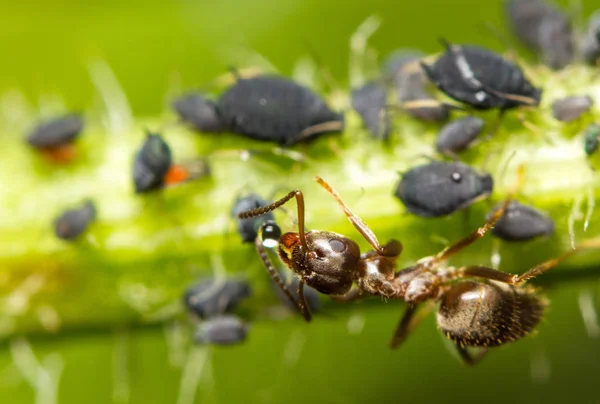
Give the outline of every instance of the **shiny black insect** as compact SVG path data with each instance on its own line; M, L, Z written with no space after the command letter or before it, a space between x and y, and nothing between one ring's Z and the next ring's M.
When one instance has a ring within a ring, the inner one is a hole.
M587 30L580 43L580 50L585 60L592 65L598 65L600 62L600 10L598 10L592 14L589 19Z
M554 232L555 224L553 220L536 209L532 207L523 205L516 201L512 201L506 208L504 214L497 222L491 232L495 236L506 241L527 241L538 237L551 235ZM496 210L501 208L501 205L497 205L488 215L488 219L493 215Z
M554 118L560 121L569 122L576 120L591 109L593 105L593 99L589 96L573 96L560 99L553 102L552 106L552 110Z
M251 289L246 280L233 278L224 280L219 282L212 278L207 278L189 287L185 292L183 296L183 300L184 304L190 312L202 319L210 318L221 314L230 312L236 308L242 300L248 298L251 294Z
M427 310L438 304L437 322L440 329L455 345L464 362L472 365L483 357L488 348L512 342L524 337L536 327L544 312L545 300L524 284L529 280L551 269L580 249L600 247L600 238L586 241L576 249L535 266L521 275L515 275L480 265L457 267L444 266L444 262L484 236L502 216L513 196L508 197L503 204L486 223L461 240L447 247L437 254L419 260L412 266L396 271L396 261L402 250L402 243L393 239L383 246L372 231L343 201L335 190L321 178L317 177L318 183L332 195L350 221L373 249L362 254L356 242L340 234L320 230L304 231L304 197L302 191L294 190L268 207L257 209L240 214L240 218L258 216L275 209L295 197L298 210L298 232L289 232L282 235L278 245L279 258L299 277L298 299L294 299L286 285L274 276L276 272L260 241L256 244L263 263L285 294L304 316L307 321L312 319L302 292L305 284L322 293L337 296L339 300L350 300L369 295L404 300L408 306L393 336L390 346L397 349L424 316L417 313L420 305ZM473 355L467 347L477 347L483 349L477 354Z
M146 137L142 146L138 151L135 156L133 167L133 179L135 192L139 194L161 189L166 186L175 185L201 177L208 174L209 169L205 162L199 159L188 163L184 165L173 164L171 150L169 146L160 134L147 132Z
M214 317L208 320L198 324L194 336L194 342L197 344L226 345L233 345L241 343L246 340L248 331L248 326L238 317L230 315Z
M496 108L502 111L522 105L538 106L540 102L542 91L531 84L518 66L489 50L474 45L452 45L444 40L442 42L446 49L443 55L431 65L421 62L421 66L431 81L442 91L451 98L481 110Z
M215 102L205 97L199 93L188 93L173 101L172 106L182 120L190 125L197 130L204 132L211 132L216 133L224 131L226 129L217 111L217 107Z
M436 148L439 152L453 156L457 153L466 149L473 143L484 127L485 121L479 117L473 116L467 116L446 124L439 132L436 143Z
M75 150L72 146L73 143L84 128L84 122L83 117L79 114L69 114L47 121L41 123L34 129L30 133L27 138L27 142L32 146L41 151L52 161L65 162L72 160L75 154Z
M448 215L469 206L475 202L488 197L493 189L493 180L491 175L478 173L468 165L458 162L431 162L431 163L415 167L404 173L396 188L394 195L403 203L409 212L422 217L438 217Z
M232 210L232 215L236 218L238 234L241 236L243 242L254 242L258 235L258 231L265 221L274 221L274 216L272 212L270 212L260 217L245 219L241 219L237 218L237 215L242 212L253 209L269 205L271 203L263 199L258 195L252 193L246 196L238 198Z
M308 140L322 134L333 132L341 132L344 127L344 118L343 114L332 111L322 98L311 90L283 77L272 75L265 75L247 79L238 77L236 83L223 93L215 103L209 100L205 100L205 106L196 106L204 111L203 115L207 116L206 109L214 108L224 128L229 131L259 140L276 142L282 145L291 145ZM210 115L205 126L210 126L215 124L214 116Z
M598 150L600 143L600 125L595 123L591 123L585 130L584 139L584 148L585 152L589 157L593 154Z
M506 14L513 32L522 43L539 54L546 65L554 69L562 69L574 59L575 49L571 24L566 14L562 12L552 5L543 0L508 0L505 5Z
M369 82L361 87L352 91L351 95L352 103L352 107L358 112L362 119L364 124L374 138L383 139L388 139L391 131L391 122L389 113L386 108L387 100L387 95L386 90L383 86L376 82Z
M66 211L54 220L54 229L56 237L65 240L72 240L77 238L86 231L88 227L96 218L96 207L92 200L87 200L78 208L66 210Z
M389 61L387 69L394 69L391 78L395 88L399 107L409 115L416 119L433 122L443 122L448 120L452 109L458 108L438 101L427 89L429 85L427 78L419 65L419 59L425 55L415 51L406 51L408 52L397 53L394 58Z

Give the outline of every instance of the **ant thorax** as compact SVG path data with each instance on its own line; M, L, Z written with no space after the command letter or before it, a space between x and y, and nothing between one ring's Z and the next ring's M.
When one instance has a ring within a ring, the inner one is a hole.
M398 285L398 298L405 300L407 303L412 304L420 303L429 299L434 299L438 297L440 293L440 283L443 279L438 272L434 273L430 271L422 266L417 265L402 270L398 272L394 283Z

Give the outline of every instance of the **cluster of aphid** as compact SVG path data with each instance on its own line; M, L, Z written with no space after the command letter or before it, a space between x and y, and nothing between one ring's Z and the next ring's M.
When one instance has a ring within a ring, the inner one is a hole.
M561 256L538 265L519 276L480 265L453 268L443 262L490 232L506 241L524 241L554 233L554 221L539 211L512 199L512 195L490 212L484 225L461 240L407 268L396 271L396 261L403 248L397 239L381 245L369 227L349 208L329 184L317 176L317 181L337 202L347 217L373 249L362 255L356 242L340 234L319 230L305 231L303 191L295 190L273 203L252 194L237 200L233 211L243 243L252 241L284 301L299 311L308 322L319 305L317 291L343 302L369 296L403 300L409 305L393 336L391 346L399 347L422 316L415 313L438 303L437 322L443 333L455 342L463 361L472 364L481 358L486 349L520 339L531 332L541 320L545 305L544 299L524 283L550 269L580 249L598 247L598 240L587 242ZM387 92L394 88L400 109L421 121L446 122L454 110L499 110L501 118L506 111L524 106L536 108L541 103L542 89L531 84L518 65L489 50L474 45L457 45L441 40L446 50L431 63L415 52L396 55L386 63L380 78L352 91L352 105L374 137L387 139L392 131ZM232 132L255 139L289 146L312 139L320 134L344 131L344 114L332 111L322 98L306 87L279 76L267 75L250 78L236 77L236 82L215 101L200 93L188 93L172 103L180 118L200 132ZM394 193L410 213L423 217L447 216L491 195L494 183L491 175L478 173L472 167L457 161L433 161L404 173ZM232 344L246 339L247 325L230 313L251 290L243 280L209 280L189 288L183 300L190 311L200 320L195 337L198 343ZM561 69L578 55L567 17L540 0L508 0L507 9L515 34L552 68ZM208 174L208 168L202 160L180 165L173 163L170 148L161 135L149 133L134 159L133 180L137 194L157 190ZM68 116L41 126L30 135L29 142L55 160L65 161L75 156L72 143L84 126L79 116ZM470 115L442 126L435 147L442 154L455 158L473 144L486 124L480 117ZM67 212L56 221L56 236L70 240L80 235L95 217L93 202L87 201L82 208ZM555 119L565 122L575 121L590 110L595 102L586 94L557 100L551 105ZM582 40L581 53L589 63L598 64L600 57L600 18L595 13ZM298 231L282 234L272 212L292 199L296 199ZM600 127L593 122L586 130L584 151L591 156L599 147ZM296 275L287 284L269 257L269 249L275 249L282 263ZM440 102L428 88L431 84L461 105ZM476 356L466 348L481 347Z

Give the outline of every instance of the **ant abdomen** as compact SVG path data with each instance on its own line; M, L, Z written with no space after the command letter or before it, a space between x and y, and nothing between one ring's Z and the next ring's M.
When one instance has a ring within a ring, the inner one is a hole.
M307 285L324 294L341 295L349 291L355 278L355 272L359 266L360 256L360 249L356 242L336 233L325 231L311 231L305 234L308 253L303 250L298 233L287 233L282 236L279 244L280 256L286 265L299 275Z
M487 282L463 281L452 286L441 298L441 302L437 317L438 326L446 336L462 346L473 346L486 347L496 346L515 341L529 334L538 324L543 314L546 302L531 289L491 281Z

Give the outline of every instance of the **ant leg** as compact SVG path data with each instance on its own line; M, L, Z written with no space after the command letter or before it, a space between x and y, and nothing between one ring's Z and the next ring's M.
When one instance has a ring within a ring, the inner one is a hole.
M271 262L262 243L261 237L257 237L255 244L260 257L273 281L279 287L289 300L301 313L306 321L310 322L312 317L304 298L303 291L300 285L303 285L303 281L299 283L298 294L300 301L297 301L287 286L283 281Z
M461 358L466 365L472 366L476 364L487 354L488 350L487 348L482 348L478 353L474 355L469 352L466 347L462 346L458 344L455 344L458 352Z
M412 305L408 305L397 327L390 344L390 349L396 349L405 341L408 336L432 310L433 304L430 302L423 307L417 315L416 315L419 304Z
M282 198L264 207L254 209L244 212L238 214L238 218L243 219L259 216L278 208L293 198L296 198L298 217L298 233L302 248L305 252L309 252L309 250L306 241L304 223L304 215L305 211L303 193L297 189L290 192Z
M432 267L461 251L481 238L489 231L493 228L496 223L503 215L521 184L523 175L523 166L519 166L517 183L504 201L501 207L494 212L494 213L483 225L461 240L447 247L433 257L428 257L420 263L431 268Z
M331 194L338 203L352 224L373 248L379 256L395 259L399 256L402 250L402 244L398 241L393 239L388 242L385 246L381 246L375 234L361 218L353 212L350 209L341 198L335 189L320 177L316 176L315 179L325 190Z
M337 296L333 295L332 294L331 299L337 302L349 302L361 299L367 296L367 294L363 293L363 290L359 288L356 288L352 289L348 292L346 294Z

